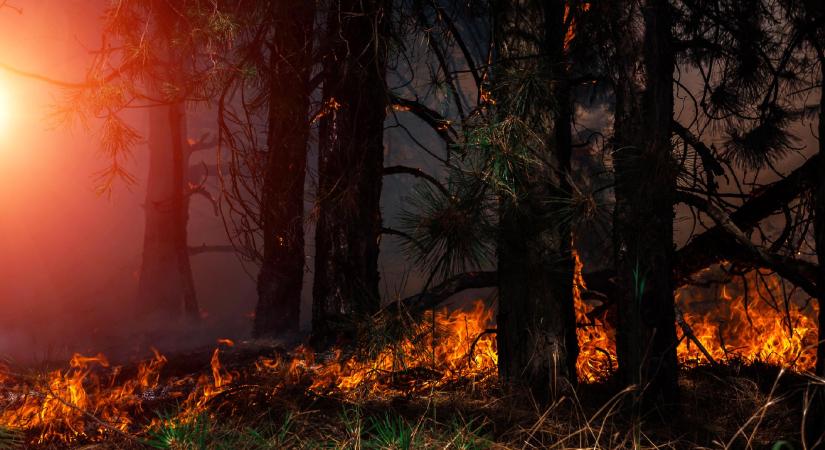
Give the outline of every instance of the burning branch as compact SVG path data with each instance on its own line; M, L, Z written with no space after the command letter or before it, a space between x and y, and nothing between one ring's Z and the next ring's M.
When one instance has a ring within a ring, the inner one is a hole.
M450 146L455 145L456 141L454 137L455 131L450 120L447 119L437 112L415 100L407 99L394 95L390 99L391 104L395 107L410 112L427 124Z
M206 132L201 135L201 137L196 141L188 143L188 151L192 153L204 150L215 148L218 143L218 138L209 132Z
M694 343L711 364L718 365L718 363L708 351L698 338L696 336L689 324L685 321L684 316L680 308L675 308L676 314L676 319L678 324L682 330L684 336Z

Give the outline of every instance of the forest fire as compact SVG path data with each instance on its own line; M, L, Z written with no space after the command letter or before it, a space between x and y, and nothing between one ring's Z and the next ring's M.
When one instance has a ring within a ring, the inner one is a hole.
M738 359L747 362L759 361L800 370L813 370L815 362L815 347L818 334L816 325L814 304L808 299L798 299L778 276L756 270L735 278L732 282L718 286L717 295L710 299L694 288L686 287L677 291L677 304L681 306L684 321L709 353L718 362ZM684 338L678 349L679 361L685 364L708 362L706 358L692 341Z
M348 395L387 394L400 390L417 390L433 387L444 383L468 380L478 382L490 379L495 373L497 361L495 338L490 329L494 324L494 312L482 300L476 300L468 310L451 312L445 308L428 315L412 331L409 338L385 346L369 357L358 355L344 357L340 349L334 351L328 362L319 364L314 353L306 347L300 347L292 360L264 359L259 362L259 369L270 371L284 370L285 374L293 378L308 377L311 381L310 389L317 392L337 391Z
M0 423L3 427L37 432L37 442L93 440L115 433L148 432L173 419L147 417L146 403L175 400L180 406L174 420L193 420L238 380L257 376L281 380L273 389L286 385L304 386L308 392L354 399L385 397L446 387L452 384L482 383L496 380L497 359L494 326L494 309L479 299L464 310L450 311L444 308L425 316L400 342L391 342L371 354L346 355L341 348L321 356L301 345L288 357L260 357L253 366L230 371L221 366L220 349L213 350L208 373L178 377L161 376L168 359L156 351L153 358L139 364L134 375L125 377L121 367L112 366L104 355L86 356L75 354L66 369L52 371L44 375L21 375L4 368L2 376L3 408ZM801 370L811 369L814 355L810 345L817 334L812 319L791 304L781 314L763 298L780 298L783 284L776 278L752 271L739 282L721 285L719 298L710 299L699 296L697 289L685 288L679 291L679 303L685 310L683 319L695 337L717 362L738 359L747 362L760 361ZM582 265L577 256L575 293L580 353L577 367L579 377L585 384L603 379L615 370L615 333L602 321L588 319L589 306L580 297L586 287L581 273ZM682 364L691 365L708 363L695 342L683 337L677 353ZM744 282L752 286L747 309L744 300ZM236 345L232 340L220 339L217 344L227 347Z
M777 275L751 271L728 283L719 285L717 296L708 296L706 289L687 286L677 290L678 323L681 333L677 354L680 364L687 366L730 361L761 362L802 371L813 369L815 362L815 346L818 333L814 317L816 312L810 301L803 303L790 299L783 281ZM581 272L581 264L577 256L577 266L575 295L580 353L577 366L579 378L588 382L597 381L615 370L615 332L601 320L588 318L589 309L579 293L585 287ZM708 352L713 361L709 361L704 351ZM693 336L687 336L686 330Z

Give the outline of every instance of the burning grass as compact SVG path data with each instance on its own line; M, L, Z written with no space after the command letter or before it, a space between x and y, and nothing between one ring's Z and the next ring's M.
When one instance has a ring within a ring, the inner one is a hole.
M760 361L804 371L814 363L808 346L815 333L809 311L798 303L767 303L764 298L786 298L781 282L754 278L720 287L721 308L703 307L698 291L684 290L678 293L686 324L695 341L684 339L678 354L687 369L682 379L685 395L681 424L663 424L654 417L631 423L617 411L630 393L625 391L611 398L610 375L615 368L614 339L605 318L589 318L591 307L580 299L584 284L578 263L576 290L581 355L577 366L583 385L571 396L542 410L521 392L503 391L497 383L494 310L480 300L459 311L440 310L406 324L404 335L360 351L339 349L320 355L303 346L288 352L252 343L237 346L230 340L219 340L217 349L170 359L157 352L141 363L124 367L112 365L104 355L75 355L66 367L45 371L25 371L0 368L0 448L30 447L59 448L94 443L105 448L282 448L286 447L395 448L651 447L741 446L745 443L769 444L779 438L798 436L804 375L791 372L781 384L775 366L763 366ZM698 349L697 340L720 366L701 365L709 359Z

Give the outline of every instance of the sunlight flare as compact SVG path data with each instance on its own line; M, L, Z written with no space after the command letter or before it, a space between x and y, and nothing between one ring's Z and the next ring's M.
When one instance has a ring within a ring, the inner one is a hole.
M12 101L10 91L6 83L0 83L0 136L6 136L11 127L12 111Z

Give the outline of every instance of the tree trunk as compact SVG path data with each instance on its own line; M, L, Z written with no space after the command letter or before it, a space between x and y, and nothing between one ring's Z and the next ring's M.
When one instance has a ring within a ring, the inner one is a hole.
M313 27L315 16L315 6L313 1L294 2L279 0L272 5L274 30L270 58L268 149L262 196L261 212L263 235L263 259L257 282L258 297L253 332L256 337L298 331L304 264L304 188L309 125L310 78L312 67Z
M315 272L313 295L313 334L315 343L322 346L339 339L350 339L355 336L357 320L378 311L380 305L378 259L381 224L380 200L382 184L383 154L383 131L388 97L385 90L386 60L383 35L387 22L384 0L334 0L329 12L327 41L330 49L324 60L324 111L320 124Z
M152 107L149 112L149 170L147 180L147 191L145 203L145 223L143 257L140 271L138 293L139 308L147 314L173 318L180 317L182 313L196 319L199 313L189 258L187 240L188 208L189 203L185 180L188 167L188 147L186 143L186 118L183 102L176 102L168 105Z
M154 14L157 24L158 42L169 43L159 51L158 79L150 80L147 87L151 98L166 99L169 103L149 108L149 168L145 206L144 248L138 290L139 309L151 316L163 318L177 318L184 314L191 318L199 318L199 312L189 258L187 236L189 197L187 178L190 152L188 144L185 105L183 99L169 99L167 83L181 88L183 84L175 65L179 63L180 57L172 48L175 21L178 14L167 5L160 3L155 5Z
M497 318L499 363L499 373L505 382L528 387L537 400L544 402L556 397L576 382L575 364L578 351L573 300L573 262L571 253L572 235L566 221L561 219L561 211L571 193L565 177L570 168L572 107L566 71L564 15L565 7L562 1L546 2L543 6L533 2L508 1L501 5L496 27L499 63L498 76L503 78L501 95L508 96L508 89L514 81L514 70L532 70L537 72L546 92L545 99L527 107L520 119L546 134L544 148L537 149L542 162L539 167L521 167L522 173L515 174L517 199L507 195L501 196L498 251L499 293L499 313ZM538 54L525 39L522 32L532 30L538 37L540 57L524 58L518 56ZM504 101L500 102L500 115L519 114ZM552 123L541 123L549 111ZM532 67L514 67L525 64ZM542 130L553 129L551 134Z
M816 250L818 263L817 267L818 315L818 328L819 332L815 372L819 377L825 377L825 331L825 290L825 87L820 87L820 93L818 134L819 140L819 158L816 166L818 175L814 191L814 230ZM813 403L810 413L810 418L805 426L809 445L813 446L818 439L825 439L825 391L825 387L819 386L814 389ZM825 56L820 52L819 59L820 73L820 86L825 80ZM812 448L825 448L825 442L821 442L818 446Z
M617 42L619 77L617 81L614 147L615 189L614 240L619 288L617 347L619 367L624 383L639 386L644 391L644 398L671 404L677 400L678 375L672 271L674 250L673 237L674 202L676 185L676 167L671 155L671 122L673 114L673 73L675 61L671 45L671 11L667 0L649 0L643 3L644 31L641 51L643 63L638 65L638 43L633 37L637 32L630 17Z
M814 198L814 228L816 249L818 261L818 271L817 288L820 293L819 300L819 342L817 346L816 375L825 376L825 342L823 342L825 335L822 331L825 327L825 309L821 306L825 297L825 133L825 96L820 92L820 98L818 124L819 148L819 157L817 167L818 174ZM821 83L825 82L825 58L820 58ZM825 91L822 87L820 91Z

